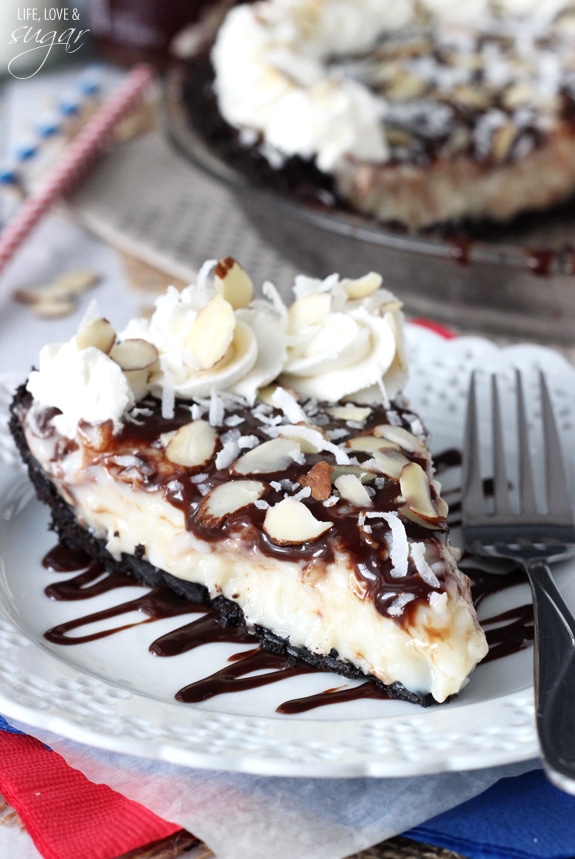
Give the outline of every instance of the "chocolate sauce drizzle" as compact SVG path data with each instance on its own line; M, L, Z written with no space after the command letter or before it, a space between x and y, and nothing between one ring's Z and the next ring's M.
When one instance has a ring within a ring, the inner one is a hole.
M143 587L145 593L102 610L84 615L51 628L45 634L46 640L59 645L71 645L93 641L141 624L188 614L199 616L155 639L149 646L149 651L160 658L174 656L211 643L224 642L245 647L229 657L225 666L215 673L185 686L174 694L177 701L194 704L223 694L261 687L291 677L320 671L287 653L270 652L261 648L255 636L229 618L225 620L207 605L177 594L163 584L150 589L124 574L110 571L84 554L59 544L46 554L42 565L51 572L78 573L64 581L51 583L44 591L50 598L61 601L87 600L104 593L127 587ZM518 652L533 642L533 608L529 603L481 620L490 647L485 662ZM356 686L343 685L312 695L283 702L275 709L279 714L298 714L326 705L369 698L384 700L389 698L385 690L369 679ZM488 597L527 581L522 571L505 561L497 571L483 569L476 559L464 555L461 565L471 580L474 605L477 610ZM459 453L450 449L435 458L436 468L439 473L458 464ZM75 630L117 618L119 624L74 636ZM455 524L461 515L457 500L450 503L450 523ZM139 621L122 622L120 618L136 611L143 616Z

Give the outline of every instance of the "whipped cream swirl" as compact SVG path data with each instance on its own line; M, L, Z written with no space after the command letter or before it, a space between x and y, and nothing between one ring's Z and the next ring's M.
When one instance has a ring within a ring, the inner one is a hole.
M404 386L407 375L401 304L390 292L382 288L380 275L370 273L358 279L342 279L336 274L322 280L298 276L294 286L295 300L288 308L272 284L263 284L264 298L253 298L251 287L246 294L246 274L236 263L218 279L218 264L211 260L201 270L196 283L180 291L171 287L157 299L151 319L133 319L118 337L109 322L90 310L71 341L42 348L38 370L31 373L27 386L38 404L60 409L53 423L62 434L72 438L80 422L97 423L111 421L116 432L135 403L150 392L161 399L168 417L175 399L192 400L227 394L253 405L261 389L273 383L292 388L303 397L333 403L347 398L360 403L379 403L394 398Z

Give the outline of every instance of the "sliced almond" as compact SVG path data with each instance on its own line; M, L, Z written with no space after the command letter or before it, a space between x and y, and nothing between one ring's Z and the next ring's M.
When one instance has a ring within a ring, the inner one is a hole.
M148 341L140 338L130 338L119 342L114 345L110 352L110 356L124 371L139 370L143 370L152 367L158 359L159 355L156 347Z
M76 344L78 349L82 350L90 347L94 347L107 354L110 352L116 340L116 332L113 326L107 319L100 317L89 322L80 329L76 336Z
M133 392L135 400L138 401L148 394L150 388L149 384L150 372L148 368L144 369L124 370L124 374Z
M331 306L331 294L327 293L313 293L297 300L289 307L288 314L288 332L293 333L298 332L305 328L319 324L326 316L330 312Z
M430 454L425 444L417 436L400 426L389 424L382 424L374 428L374 434L379 437L385 439L405 451L416 454L425 459L429 459Z
M283 471L297 459L301 456L301 449L299 443L291 439L281 438L275 438L260 444L239 457L232 469L233 473L242 475L272 473Z
M414 514L419 524L427 524L427 527L435 527L444 521L444 505L434 504L431 496L429 480L424 470L416 462L410 462L403 468L399 479L401 495L405 501L406 508Z
M94 285L100 280L100 276L96 273L89 270L79 269L66 272L59 276L54 283L55 288L65 291L71 295L80 293Z
M375 435L360 435L349 439L346 443L346 447L358 452L367 452L371 453L377 450L390 449L398 449L398 445L391 441Z
M427 88L427 84L425 80L417 74L410 72L406 69L402 68L391 83L386 89L385 94L386 98L395 101L407 101L421 97L425 92Z
M352 474L344 474L335 479L335 487L343 498L353 505L359 507L371 507L372 503L371 498L364 485L356 475Z
M329 446L329 438L323 429L314 425L304 424L291 424L284 427L279 426L279 436L283 438L290 439L296 442L304 453L315 453L320 451L326 449L326 442Z
M331 476L333 468L327 461L321 460L314 465L306 475L302 475L299 479L299 483L303 486L309 486L311 491L311 495L314 500L323 501L330 497L332 491Z
M15 290L12 294L13 299L20 303L27 304L33 304L42 299L45 292L50 287L40 286L34 287L20 288Z
M248 306L254 297L254 288L252 280L240 264L233 257L228 257L216 264L214 281L216 290L231 306L234 310Z
M282 545L295 545L315 540L331 528L333 523L318 520L304 503L292 498L285 498L277 504L267 509L263 526L264 530L272 542Z
M490 149L490 153L494 160L499 164L503 163L507 158L517 137L517 127L510 122L503 125L494 132L491 142Z
M232 342L236 325L236 321L232 305L221 295L217 294L198 312L184 340L184 346L193 356L200 370L206 370L211 368L225 356Z
M33 313L40 318L49 319L53 319L62 318L69 315L74 312L76 305L72 299L64 298L53 299L49 296L45 296L31 304Z
M338 406L326 408L326 411L329 415L337 420L350 421L357 423L362 423L368 418L372 411L370 407L351 406Z
M382 278L380 274L371 272L357 279L345 279L340 282L347 294L349 300L354 300L362 299L372 294L380 288L382 284Z
M257 395L258 401L266 405L271 407L276 408L276 407L273 401L273 397L278 386L274 384L271 384L258 389Z
M403 467L409 463L409 459L400 451L392 448L387 449L381 449L374 451L372 459L364 463L365 467L373 468L378 472L392 479L399 480Z
M374 480L377 474L367 468L367 462L361 465L363 466L351 465L341 465L337 464L332 467L331 479L333 484L337 478L343 474L353 474L363 483L368 483Z
M526 82L518 82L504 89L502 94L502 98L504 106L510 109L514 109L522 105L531 104L535 101L536 94L532 86Z
M252 505L264 495L267 489L266 484L259 481L247 480L236 480L221 484L212 489L201 501L196 515L199 523L205 527L218 527L228 516Z
M200 419L189 423L179 428L166 445L165 452L168 459L173 463L187 467L193 468L206 465L214 454L218 437L217 431L206 421Z

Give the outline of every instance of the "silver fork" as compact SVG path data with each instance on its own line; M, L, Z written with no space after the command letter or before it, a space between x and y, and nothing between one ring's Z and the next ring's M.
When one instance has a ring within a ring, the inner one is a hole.
M540 373L543 457L546 477L543 484L545 498L538 505L533 465L530 458L525 399L521 376L516 372L516 390L518 485L518 504L513 502L508 473L506 469L502 410L496 377L491 378L490 395L492 406L492 488L483 479L480 458L480 438L476 374L471 379L465 433L462 484L462 521L464 547L474 554L511 559L519 563L526 571L532 590L535 624L534 676L536 721L543 766L550 780L558 787L570 793L575 793L575 619L556 587L548 564L575 554L575 527L566 481L560 441L545 377Z

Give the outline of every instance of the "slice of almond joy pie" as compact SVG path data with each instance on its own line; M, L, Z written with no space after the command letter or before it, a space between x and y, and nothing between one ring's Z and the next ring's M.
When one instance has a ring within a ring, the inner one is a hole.
M160 295L150 320L134 319L120 335L93 307L69 342L43 347L37 367L13 399L11 427L40 499L51 505L53 526L63 540L148 583L164 580L179 592L233 609L268 648L282 647L310 664L352 677L370 676L396 697L423 703L446 701L464 686L471 671L488 650L470 599L469 584L449 543L446 513L420 419L407 405L401 392L407 376L401 305L373 272L357 279L296 277L293 303L287 306L270 282L256 298L250 278L231 258L203 265L195 284Z

